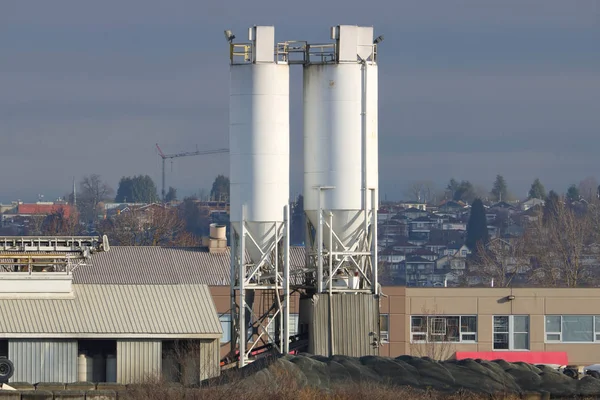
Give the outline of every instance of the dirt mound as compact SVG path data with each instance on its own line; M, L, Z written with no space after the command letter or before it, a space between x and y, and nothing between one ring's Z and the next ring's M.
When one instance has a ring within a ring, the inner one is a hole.
M395 358L372 356L358 358L343 356L324 357L307 354L300 354L258 361L223 379L233 379L253 386L258 384L266 388L283 384L292 380L297 387L313 387L317 389L328 391L347 384L371 383L398 386L408 386L419 389L451 393L463 391L485 394L511 393L520 394L535 392L540 393L548 393L553 397L600 396L600 380L589 376L577 381L548 367L531 365L524 363L509 363L502 360L491 361L481 360L451 360L439 362L426 358L403 356Z

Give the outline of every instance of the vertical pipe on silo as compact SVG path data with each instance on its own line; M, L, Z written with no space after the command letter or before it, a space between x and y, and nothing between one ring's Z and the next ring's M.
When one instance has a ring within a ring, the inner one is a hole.
M289 329L289 321L290 287L289 276L290 254L290 219L289 204L284 207L284 286L284 297L283 328L283 353L285 354L289 353L289 338L290 334Z
M377 224L378 213L377 208L377 189L371 189L372 222L371 224L372 228L371 237L372 235L372 245L371 254L373 277L372 293L376 295L380 294L379 293L378 285L378 242L377 237L378 233Z
M247 327L245 321L245 310L246 304L245 287L246 271L245 248L246 226L245 228L246 212L246 208L243 204L241 212L242 220L240 224L240 246L239 259L238 263L240 264L239 281L239 290L240 294L238 319L239 318L239 366L241 367L246 364L246 345L248 337L247 332Z

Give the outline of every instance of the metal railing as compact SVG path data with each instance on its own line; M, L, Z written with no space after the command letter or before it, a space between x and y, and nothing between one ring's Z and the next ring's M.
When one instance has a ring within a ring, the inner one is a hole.
M336 43L310 44L305 41L286 41L277 43L274 49L275 62L283 64L299 64L303 65L314 64L328 64L335 63L338 59ZM232 65L243 64L249 64L253 62L252 47L252 43L230 43L230 62ZM373 44L371 55L366 61L370 63L377 63L377 44Z
M237 64L246 64L252 62L252 43L230 43L230 62L232 65Z
M0 236L0 251L38 252L46 252L50 251L59 252L93 251L100 250L102 246L103 239L97 236Z

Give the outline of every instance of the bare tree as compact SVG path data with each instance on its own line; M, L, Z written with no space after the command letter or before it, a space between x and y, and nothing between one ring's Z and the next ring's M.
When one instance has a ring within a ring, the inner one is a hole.
M531 269L529 263L529 259L525 250L525 240L521 238L510 240L498 239L491 240L486 246L479 242L477 251L469 263L469 276L478 279L487 284L493 282L494 286L505 287L510 287L518 276L528 281Z
M435 194L435 186L432 181L424 180L418 180L410 183L406 191L406 195L409 196L410 200L421 202L425 203L434 201Z
M590 176L591 177L587 177L580 182L578 186L579 194L585 199L589 202L596 202L598 199L598 183L595 178Z
M416 316L411 316L411 328L410 351L411 355L422 357L428 357L434 360L445 360L451 358L454 354L456 350L456 344L457 338L460 338L460 321L455 325L447 324L447 316L439 314L436 306L432 309L423 308L420 315Z
M80 234L80 227L77 213L73 212L68 215L65 212L64 208L60 208L44 218L41 228L41 234L46 235L65 235L70 236Z
M111 199L114 194L114 189L104 182L103 182L99 174L93 174L86 176L84 176L79 185L80 187L77 199L77 205L80 213L80 217L83 221L90 222L97 222L99 213L98 206L101 202Z
M533 274L533 278L537 283L548 286L561 287L575 287L593 284L599 280L589 262L589 256L594 254L593 249L599 238L599 212L595 209L590 209L582 214L560 201L552 204L553 210L549 213L550 217L533 223L525 236L525 248L530 258Z
M105 221L101 224L101 231L109 236L114 244L132 246L168 246L191 247L200 245L198 239L192 234L185 230L185 221L181 218L176 209L156 205L143 209L135 208L117 215L112 218Z

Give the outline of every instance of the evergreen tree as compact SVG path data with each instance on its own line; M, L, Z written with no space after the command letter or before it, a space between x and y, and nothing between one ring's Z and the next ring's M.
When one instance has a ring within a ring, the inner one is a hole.
M576 185L573 184L568 188L567 192L566 197L569 202L572 203L576 201L580 200L580 194L579 190Z
M467 235L465 243L470 250L474 253L476 253L479 245L486 245L489 241L489 234L487 228L487 223L484 205L480 198L476 198L471 205L471 211L467 226Z
M530 189L529 192L529 199L533 198L542 199L546 198L546 194L545 189L541 182L540 182L539 178L536 178L532 184Z
M122 177L119 183L115 200L115 202L146 203L153 203L158 201L157 189L151 177L147 175L137 175L139 176L127 177Z
M508 191L506 182L503 176L499 175L497 175L491 191L491 193L495 200L498 201L506 200Z
M218 175L213 183L210 195L212 200L221 201L229 201L230 187L230 182L229 178L222 175Z
M171 187L170 186L167 193L165 196L165 201L168 202L174 201L177 200L177 191L175 188Z

